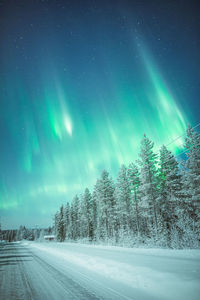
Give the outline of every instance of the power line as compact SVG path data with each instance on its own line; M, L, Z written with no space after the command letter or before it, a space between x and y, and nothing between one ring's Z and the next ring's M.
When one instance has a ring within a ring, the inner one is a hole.
M181 137L185 136L187 132L185 132L185 133L177 137L172 141L165 146L167 147L168 146L177 140ZM187 152L189 150L187 149L186 149L180 153L176 155L173 156L176 157L177 157ZM196 127L200 126L200 122L193 127L191 128L193 129L198 128ZM164 164L167 163L166 161Z
M171 144L175 141L181 137L182 137L186 135L186 131L185 133L176 138L172 141L166 145L166 147ZM187 149L185 150L180 153L176 155L173 156L177 157L183 154L189 150ZM193 129L198 128L196 127L200 126L200 121L198 124L191 128Z
M188 149L185 150L180 153L174 156L177 157L181 155L188 151Z
M166 145L166 147L171 144L177 140L181 137L185 136L187 132L185 132L185 133L177 137L172 141ZM186 149L180 153L176 155L171 154L175 157L177 157L187 152L189 150L187 149ZM200 126L200 123L198 123L198 124L191 128L193 129L198 128L196 127ZM169 162L167 161L166 161L162 164L166 164ZM143 173L143 175L149 172L147 171Z
M185 133L177 137L173 140L167 144L166 143L166 147L170 145L177 140L182 137L186 135L186 131ZM193 129L198 128L196 127L200 126L200 121L198 124L191 128Z

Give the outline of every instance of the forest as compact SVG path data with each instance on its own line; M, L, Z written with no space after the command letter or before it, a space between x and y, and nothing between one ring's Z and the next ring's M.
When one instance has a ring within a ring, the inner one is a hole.
M43 228L26 228L26 227L21 225L19 228L19 229L10 230L10 229L5 230L1 230L1 227L0 230L0 241L14 242L19 241L25 240L32 241L43 241L45 235L49 235L52 234L53 227Z
M154 151L154 143L145 135L143 136L140 147L139 157L135 162L131 163L127 166L123 165L120 168L115 182L111 177L107 171L103 170L92 191L87 188L81 195L76 195L72 200L61 206L54 216L54 230L58 241L79 241L92 243L127 246L133 247L138 246L174 248L198 248L200 244L200 134L189 125L186 132L184 140L184 150L176 156L163 145L157 154Z

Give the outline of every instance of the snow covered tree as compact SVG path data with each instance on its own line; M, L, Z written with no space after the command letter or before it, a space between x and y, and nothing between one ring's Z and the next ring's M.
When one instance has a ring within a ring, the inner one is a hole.
M137 166L133 163L130 163L128 167L127 174L129 185L131 191L132 197L132 201L134 209L134 215L130 217L133 219L135 219L135 221L137 233L138 237L140 234L140 228L139 203L139 189L140 183L139 174L139 170Z
M53 225L54 229L54 233L57 238L58 235L58 231L59 219L59 215L60 217L59 211L57 211L54 217L54 227Z
M92 221L93 235L93 239L96 240L97 236L97 231L96 233L97 229L97 195L96 186L95 186L93 191L92 198Z
M96 184L96 188L97 210L97 238L100 239L105 240L109 238L113 237L114 234L116 217L115 216L115 209L114 188L114 184L111 178L109 178L109 174L107 171L103 170L101 177L97 182Z
M16 230L7 230L6 233L6 239L8 242L12 242L16 240Z
M71 238L75 240L79 239L80 237L80 204L79 197L76 195L73 199L71 205Z
M133 214L131 199L131 192L129 183L127 175L127 169L123 164L120 169L118 174L116 187L115 194L117 206L117 216L119 224L120 234L122 238L129 235L132 229L132 212Z
M190 202L192 210L192 216L196 222L200 213L200 135L196 132L194 130L191 126L188 126L187 130L187 134L185 140L185 148L188 150L187 155L188 158L185 163L185 167L186 169L184 181L185 183L185 187L190 197Z
M21 241L22 240L24 239L25 233L25 226L23 226L21 225L18 230L17 235L17 240Z
M60 211L58 215L58 219L57 232L57 237L58 241L63 242L65 239L66 235L65 231L64 216L64 209L63 204L60 208Z
M91 240L93 238L93 234L92 217L92 212L93 214L92 207L92 197L90 192L88 188L86 188L84 193L82 197L82 201L81 218L81 224L82 236Z
M163 232L166 237L168 246L171 247L172 231L173 227L177 229L177 221L179 216L181 212L181 207L184 206L183 187L182 180L178 166L177 162L174 155L163 145L160 150L160 156L158 176L159 180L159 205L160 213L163 224Z
M70 220L71 222L70 215L70 205L68 201L64 209L64 225L66 234L66 238L69 239L71 234L71 225Z
M196 240L198 240L200 235L200 135L189 125L186 132L185 144L187 159L184 163L184 191L187 198L186 204L186 208L184 218L188 214L187 220L187 224L190 224L190 236L194 235L193 236L193 241L190 242L190 244L196 244ZM189 226L187 226L187 229L189 233Z
M145 134L141 142L141 146L139 156L140 158L139 163L141 167L141 176L140 178L141 182L140 187L141 197L141 201L143 208L144 217L146 217L148 222L147 223L148 228L146 228L149 233L150 237L158 239L158 213L157 200L158 196L157 183L157 171L156 167L157 161L157 155L153 151L154 143L147 138Z

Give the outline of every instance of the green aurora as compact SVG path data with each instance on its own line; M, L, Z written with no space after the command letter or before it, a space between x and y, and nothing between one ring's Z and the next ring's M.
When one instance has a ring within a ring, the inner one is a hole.
M129 163L136 160L142 135L145 133L158 145L166 144L178 136L182 135L186 128L188 120L177 104L152 60L146 51L142 51L143 64L147 74L146 86L140 91L131 86L119 87L112 95L112 99L99 99L95 106L88 107L87 119L81 118L77 108L68 94L66 87L60 83L58 79L47 89L43 90L43 97L39 100L40 104L39 113L42 118L39 132L34 122L33 113L37 116L38 111L28 112L23 115L23 119L26 142L22 150L19 162L21 167L27 175L27 183L30 177L36 177L33 184L22 187L23 193L16 197L15 191L12 195L4 195L1 208L5 210L16 208L26 200L33 199L32 204L39 199L50 199L58 197L59 201L70 200L77 193L81 193L86 186L92 187L99 176L101 171L105 168L115 175L120 165ZM178 153L183 145L183 137L170 145L170 150ZM107 101L114 106L109 108L109 115L106 106ZM13 128L13 136L17 135L18 128ZM53 201L52 210L60 204ZM20 95L21 99L27 100L26 95ZM45 215L45 202L43 211ZM20 139L15 142L20 143Z
M1 85L2 103L2 132L0 198L0 212L4 227L18 227L21 223L30 226L47 226L52 224L52 216L60 205L69 201L77 194L82 193L87 186L91 190L102 170L107 169L114 179L121 163L127 165L137 159L141 140L144 133L155 142L155 152L159 149L162 144L167 144L177 137L183 134L188 124L195 122L185 102L183 93L173 93L174 82L160 64L149 42L137 33L137 39L131 34L128 39L129 45L122 46L121 50L115 48L115 40L111 43L109 39L100 45L91 37L79 38L79 42L70 50L70 54L65 54L62 49L65 25L63 32L50 34L51 27L44 30L46 36L38 39L38 31L34 42L32 37L30 46L22 40L28 40L25 34L18 38L18 43L21 48L13 51L24 51L22 57L13 59L9 51L3 56L7 57L7 62L3 64L6 75ZM177 154L182 151L183 137L179 139L169 145L169 149ZM96 55L91 55L86 59L88 52L85 50L96 51ZM30 52L29 61L25 61L26 50ZM83 45L81 54L77 51L79 44ZM11 27L13 35L17 35L14 31L13 23ZM38 45L42 39L43 49ZM8 12L8 22L12 21ZM37 26L33 24L30 30ZM132 26L127 22L130 30ZM24 50L20 43L24 43ZM70 56L73 58L70 65ZM75 55L72 50L76 49Z

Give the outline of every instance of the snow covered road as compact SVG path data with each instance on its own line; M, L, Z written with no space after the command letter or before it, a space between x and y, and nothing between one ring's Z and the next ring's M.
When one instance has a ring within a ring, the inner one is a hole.
M0 300L21 299L39 299L98 299L92 294L79 285L69 277L58 270L36 255L27 248L20 244L10 243L1 246L0 267L0 276L1 280L0 295Z
M70 243L31 243L9 243L0 244L0 300L21 299L46 299L50 300L69 299L114 299L118 300L129 299L141 300L150 299L169 299L194 300L199 299L200 291L200 251L196 250L172 250L150 249L134 249L115 247L109 247L93 246Z

